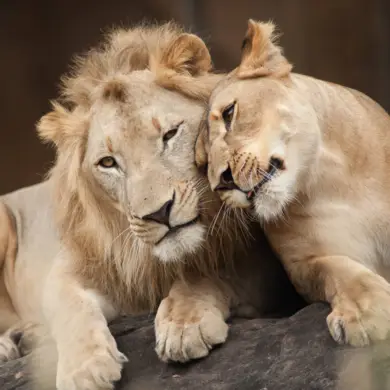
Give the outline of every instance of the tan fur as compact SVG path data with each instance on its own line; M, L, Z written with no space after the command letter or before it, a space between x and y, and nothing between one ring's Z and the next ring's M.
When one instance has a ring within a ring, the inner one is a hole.
M48 327L56 345L46 354L55 360L45 367L39 366L44 357L34 360L39 389L50 387L55 376L58 389L109 389L120 376L121 368L126 359L118 350L106 324L119 314L158 311L155 325L158 355L163 360L185 361L207 355L212 346L225 341L228 329L225 321L230 314L242 312L256 314L264 308L265 295L256 292L273 289L269 275L263 283L255 269L259 266L267 268L274 258L265 241L258 241L250 254L251 241L240 213L225 212L218 197L209 190L207 180L194 165L194 145L209 94L220 77L210 73L210 56L203 42L196 36L184 33L171 23L163 26L142 27L113 32L103 46L78 59L72 75L64 80L63 99L53 103L53 110L42 118L38 125L39 134L44 141L54 143L57 153L56 163L44 183L6 195L1 199L16 221L14 229L8 225L9 217L0 214L0 226L5 227L0 259L5 265L7 287L3 294L15 304L4 313L8 320L18 316L24 321L41 322ZM18 233L18 252L9 258L4 255L9 247L8 238ZM154 220L157 210L170 203L168 223ZM7 273L14 263L14 274ZM257 261L260 254L264 262Z
M156 307L160 297L166 294L173 279L182 273L186 267L196 267L206 274L213 272L216 268L218 246L208 241L204 243L206 250L196 255L196 260L170 266L156 261L150 246L141 244L134 234L120 236L128 223L118 211L109 203L100 201L99 194L89 179L84 177L80 171L86 148L87 134L89 127L87 110L77 109L70 111L55 103L53 112L43 117L38 126L41 137L56 142L60 139L58 159L51 173L51 180L56 182L56 189L59 206L57 210L58 222L63 231L62 236L74 250L83 252L79 272L91 280L104 275L104 280L95 280L96 285L104 289L106 293L117 297L121 305L129 306L133 312ZM78 67L74 70L72 78L66 79L64 93L67 98L66 102L80 107L83 103L88 110L87 101L97 105L101 99L107 98L107 88L112 92L113 85L122 90L121 96L131 92L131 80L125 80L124 72L136 72L150 65L157 77L154 81L164 86L164 70L170 71L168 77L174 84L175 78L187 78L197 92L185 91L190 96L198 94L199 85L205 88L203 81L193 80L191 72L204 78L214 79L214 75L205 73L211 68L210 56L201 39L192 35L183 33L171 23L160 28L141 28L128 31L114 32L100 51L92 51L83 59L77 59ZM185 202L193 191L205 192L205 184L195 172L191 180L178 181L176 191L187 192ZM85 259L108 258L114 258L119 264L112 264L108 261L90 268ZM204 222L209 223L220 205L214 201L214 212L212 204L205 208ZM123 101L116 99L126 121L126 106L132 106L129 100ZM135 216L130 222L134 224L134 228L143 227L148 228L148 224ZM133 128L133 137L144 137L145 128ZM106 272L95 272L97 266L113 268ZM194 103L188 100L188 109L194 108L195 113L200 112ZM152 210L158 205L148 205L146 200L141 207ZM132 259L130 267L123 255L124 251ZM211 88L203 90L201 99L205 99ZM101 98L96 90L100 87L99 83L104 85ZM146 281L155 288L147 288L142 284ZM230 256L231 248L226 248L225 257ZM143 45L130 44L128 38ZM178 39L183 48L174 46ZM130 287L133 291L130 297L126 294ZM200 65L197 69L197 59L198 51ZM148 58L145 53L147 49L151 51ZM133 213L142 216L142 210ZM209 195L205 194L204 200L209 199ZM187 205L183 204L184 214ZM189 55L195 50L194 57ZM107 291L114 287L116 291ZM182 88L169 84L174 88ZM178 63L175 69L175 59ZM118 143L126 142L121 139ZM194 193L197 202L198 196Z
M390 116L377 104L362 93L333 84L289 72L290 66L275 43L272 25L250 21L241 64L217 86L210 99L208 130L199 135L196 156L200 165L208 163L208 176L212 188L216 189L230 170L232 179L239 188L219 191L221 197L228 205L245 208L253 205L255 214L263 225L273 247L281 257L292 281L298 290L312 301L324 300L330 303L333 309L327 320L331 334L339 342L362 345L388 337L390 330L390 245L390 182L389 177L390 145ZM272 177L253 195L253 191L278 161L279 166ZM234 101L235 111L231 121L225 122L222 113Z
M7 285L13 278L15 271L15 260L17 249L17 245L16 228L10 212L4 204L0 203L0 219L2 222L0 225L0 268L2 271L2 276L0 280L0 333L2 333L19 322L19 318L14 311L12 301L7 293Z

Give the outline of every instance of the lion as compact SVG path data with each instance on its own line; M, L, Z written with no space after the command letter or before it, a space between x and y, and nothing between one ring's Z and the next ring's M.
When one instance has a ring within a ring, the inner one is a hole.
M201 132L197 141L196 159L199 167L208 167L208 177L211 187L228 206L244 209L258 220L263 227L272 247L279 256L294 286L309 302L324 301L330 303L331 311L326 321L332 337L339 343L361 346L388 338L390 329L390 245L390 179L388 174L390 157L390 116L375 102L361 92L292 72L292 67L277 44L274 24L249 20L243 45L241 63L217 85L210 98L208 113L208 127Z
M195 165L195 143L210 93L222 76L213 73L209 50L200 38L169 23L161 26L143 26L112 32L102 46L77 59L73 73L64 79L62 97L53 103L53 110L42 117L37 126L40 137L56 146L57 158L48 178L40 184L3 196L0 203L0 259L2 267L0 290L0 331L6 331L0 342L0 353L3 360L23 355L24 338L30 339L34 324L43 324L48 327L57 349L56 383L57 389L111 389L120 376L122 365L128 360L118 349L107 324L118 315L157 311L155 322L156 351L161 360L182 362L206 356L212 347L225 341L228 333L227 318L233 314L251 316L270 311L284 280L283 275L275 284L270 276L282 268L264 238L254 241L239 213L224 212L220 198L209 189L207 178Z

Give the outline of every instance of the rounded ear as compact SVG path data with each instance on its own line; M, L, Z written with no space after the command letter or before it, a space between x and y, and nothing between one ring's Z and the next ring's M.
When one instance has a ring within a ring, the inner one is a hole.
M162 54L160 60L160 66L174 71L178 73L186 73L192 76L197 76L200 74L210 71L212 64L210 53L205 44L199 37L193 34L182 33L169 44Z
M39 137L45 142L50 142L56 145L57 148L63 145L68 144L77 138L84 137L86 126L86 120L75 113L68 110L58 103L56 102L52 102L53 110L50 112L44 115L36 125Z
M182 33L171 39L172 40L165 47L161 48L156 56L151 56L149 65L151 70L154 74L156 83L165 88L178 91L183 94L195 99L207 101L210 94L216 84L220 80L220 76L211 72L212 68L212 63L210 53L202 39L192 34ZM195 82L194 78L198 79Z
M199 133L195 145L195 162L197 167L201 170L206 172L207 174L208 154L209 150L208 137L207 125L205 120L202 120Z
M248 28L242 46L242 55L241 62L238 68L237 76L240 78L248 78L266 76L283 77L290 73L292 66L283 55L282 50L276 43L278 37L275 33L275 25L271 22L266 23L262 22L257 22L251 19L248 22Z

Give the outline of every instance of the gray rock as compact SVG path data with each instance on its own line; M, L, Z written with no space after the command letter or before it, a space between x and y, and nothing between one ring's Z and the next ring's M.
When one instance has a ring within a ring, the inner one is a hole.
M206 358L186 365L172 364L165 364L159 361L154 351L153 316L120 318L111 325L111 329L118 342L119 349L129 357L129 363L125 366L121 382L117 384L117 389L128 390L280 390L327 390L331 389L344 390L381 390L390 389L390 346L385 343L373 347L359 349L338 346L329 335L325 320L330 309L325 305L315 304L304 308L290 318L275 319L233 320L230 329L230 335L227 343L217 348ZM0 365L0 390L26 390L31 389L26 363L26 358Z

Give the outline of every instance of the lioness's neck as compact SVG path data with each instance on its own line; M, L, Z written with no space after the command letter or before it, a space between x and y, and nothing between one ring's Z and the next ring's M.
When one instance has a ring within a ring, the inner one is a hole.
M313 108L316 114L321 138L317 164L313 163L308 169L312 178L310 189L306 183L298 188L302 193L302 200L318 196L319 191L326 193L348 186L351 180L363 180L377 176L377 180L383 179L378 176L384 170L380 168L390 159L390 141L387 135L390 124L389 116L378 104L365 95L355 90L302 75L294 74L292 78L294 87ZM373 153L377 155L375 159L369 158Z

